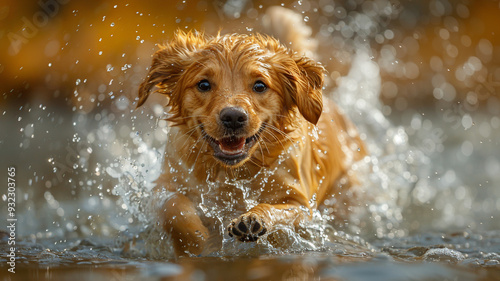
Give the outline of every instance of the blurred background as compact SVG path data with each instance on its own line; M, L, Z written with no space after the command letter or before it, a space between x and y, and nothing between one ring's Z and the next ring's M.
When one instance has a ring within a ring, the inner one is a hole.
M329 69L327 91L333 91L341 78L349 72L355 55L361 49L367 51L380 72L382 113L397 126L402 126L408 135L410 144L432 158L433 170L440 180L461 183L440 195L456 198L461 206L440 206L452 215L460 208L464 216L452 218L454 228L500 229L500 154L499 145L500 117L500 47L499 0L430 0L422 1L400 0L328 0L274 1L225 0L203 1L188 0L162 1L81 1L59 0L23 1L5 0L0 3L0 153L1 163L0 182L6 183L7 166L14 165L17 169L19 215L21 219L20 234L35 237L106 235L125 230L135 219L114 189L116 181L105 168L121 165L115 159L128 151L141 152L130 136L139 133L150 146L161 146L165 139L165 123L160 120L165 102L157 94L141 110L135 110L137 88L144 77L157 44L170 39L175 30L200 30L210 34L231 32L250 33L261 31L261 18L268 7L278 5L297 11L311 28L318 43L318 60ZM419 201L424 205L435 197L428 193ZM2 189L2 213L5 213L5 193ZM412 230L420 230L421 225L415 224Z
M76 107L76 110L88 112L114 98L123 97L134 101L137 85L141 80L156 44L168 40L176 29L188 30L197 29L213 34L218 31L248 33L257 31L264 11L270 6L279 5L291 8L303 14L306 22L314 28L315 34L327 51L320 52L322 63L327 64L333 60L330 74L334 80L347 71L356 45L351 41L366 40L372 48L373 59L380 65L384 80L383 99L397 111L404 111L411 105L423 105L459 103L470 108L489 104L485 101L498 89L500 78L498 67L498 48L500 27L496 16L499 9L498 1L447 1L443 0L421 1L363 1L349 0L294 1L287 3L276 1L160 1L148 4L131 2L126 4L104 1L88 2L47 0L31 3L5 0L0 8L1 34L1 67L3 100L16 102L35 99L65 102ZM488 108L493 114L495 105L494 101Z

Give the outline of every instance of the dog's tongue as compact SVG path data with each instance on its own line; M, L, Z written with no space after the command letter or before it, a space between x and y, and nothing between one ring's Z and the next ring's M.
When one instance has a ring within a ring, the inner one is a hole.
M245 138L227 137L222 139L219 142L219 146L223 153L232 155L241 153L243 150L245 143Z

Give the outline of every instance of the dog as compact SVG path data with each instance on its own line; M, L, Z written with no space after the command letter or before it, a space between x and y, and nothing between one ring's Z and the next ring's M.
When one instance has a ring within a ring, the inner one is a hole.
M342 115L336 105L322 94L325 68L311 59L293 51L271 36L236 34L209 36L202 33L178 31L170 41L154 53L149 73L139 88L138 107L144 104L151 92L157 92L167 97L170 127L166 148L164 170L156 182L156 194L169 193L159 205L158 211L160 227L171 237L176 255L200 255L213 231L207 227L200 215L200 197L210 195L215 205L223 200L230 200L234 206L245 206L244 199L229 181L244 181L245 186L255 194L255 205L243 210L243 214L233 217L224 230L229 237L245 242L256 241L279 224L296 225L310 216L314 209L326 210L338 220L343 220L355 198L349 196L354 176L350 166L367 155L364 146L354 125ZM207 182L218 182L220 186L215 194L207 187ZM273 173L262 173L263 168Z

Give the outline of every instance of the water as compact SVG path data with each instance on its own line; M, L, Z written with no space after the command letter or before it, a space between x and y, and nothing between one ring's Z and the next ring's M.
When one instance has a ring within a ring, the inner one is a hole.
M7 132L0 142L2 156L2 182L7 182L7 166L16 166L16 202L16 275L7 273L9 257L1 256L1 276L7 280L53 279L106 280L114 279L231 280L497 280L500 275L500 195L498 186L500 173L498 99L493 93L499 80L492 49L499 43L486 35L476 40L473 33L464 33L455 38L454 27L467 28L467 22L483 10L464 2L452 5L445 1L433 1L429 6L404 2L401 7L389 5L387 0L359 5L354 0L341 4L326 1L319 7L315 1L300 1L296 8L310 24L317 24L320 60L329 68L329 84L325 91L355 123L367 145L370 155L356 165L366 200L354 208L349 223L340 227L327 223L328 216L319 212L296 232L285 226L254 243L238 243L227 237L212 241L201 257L174 259L168 238L156 229L150 201L155 180L160 174L168 129L161 98L138 110L133 109L134 90L127 94L123 88L137 89L153 49L150 41L136 53L119 52L120 64L105 64L103 77L83 75L83 69L77 69L78 78L72 81L72 90L62 87L56 95L74 97L71 106L47 99L47 89L33 87L28 90L38 95L26 100L3 96L7 102L0 104L0 131ZM240 4L230 0L226 7L222 5L218 21L225 26L235 25L235 31L259 30L253 21L265 10L256 6L244 14ZM443 52L429 57L428 68L419 65L428 50L421 38L425 32L416 25L417 19L444 20L433 40L443 45ZM234 205L214 206L200 199L200 208L224 227L233 216ZM476 41L473 53L461 60L450 44L458 48ZM244 182L234 182L235 189L247 198L247 208L255 204ZM107 28L119 28L121 23L111 15L99 18ZM0 232L1 252L8 252L9 232ZM57 73L45 78L42 84L52 88ZM192 24L184 17L175 21L182 26ZM143 63L130 62L129 57L144 57ZM241 27L234 20L242 17L248 21ZM208 189L217 191L217 183L209 183ZM6 204L2 204L1 214L7 214ZM429 15L416 13L420 9L428 10ZM75 65L82 65L82 58L75 58ZM8 201L2 190L2 202Z
M472 193L461 180L459 169L434 167L436 158L411 143L405 128L393 125L381 112L381 104L376 100L380 87L377 65L365 54L359 54L349 74L342 79L333 97L339 93L348 97L337 101L341 107L358 125L372 154L359 163L361 185L367 188L368 206L360 205L353 213L352 219L345 229L337 230L324 221L321 213L316 213L314 221L306 225L297 233L285 227L253 243L240 243L227 239L217 242L223 246L204 253L205 258L184 259L174 262L168 239L154 229L155 220L148 205L154 180L159 176L167 128L160 120L164 112L157 105L148 113L124 110L119 121L114 113L77 114L68 112L61 126L70 128L62 134L67 137L54 149L66 151L68 155L49 155L45 161L25 170L17 164L19 182L31 169L34 175L27 175L27 187L34 186L39 182L46 187L41 201L36 190L20 187L18 204L26 208L18 213L18 267L30 277L39 276L65 278L76 271L86 275L89 268L95 268L99 277L105 279L118 270L122 279L137 277L154 279L160 276L188 276L195 280L209 280L218 276L211 269L237 266L229 275L238 276L243 270L248 278L267 278L271 276L299 276L313 278L360 280L370 275L377 280L399 280L415 276L425 280L440 280L459 276L465 280L475 277L487 279L497 275L500 262L500 235L498 231L462 226L484 216L481 210L472 211L470 206L478 203L468 202ZM30 115L22 115L8 108L5 115L13 121L21 116L21 123L24 153L31 154L30 148L49 146L48 151L54 151L50 142L64 139L60 136L40 137L42 141L37 141L38 134L53 127L57 119L45 125L33 125ZM227 221L222 214L231 214L231 205L227 209L205 207L206 214ZM36 117L52 109L42 106L31 106ZM59 179L71 188L63 189L56 183ZM244 183L235 183L235 188L245 191ZM273 244L275 240L286 241L285 246ZM253 264L265 263L254 269L243 261ZM7 235L3 234L2 244L6 247ZM444 152L438 158L451 157ZM66 267L72 269L69 273L61 270ZM450 204L457 209L445 210ZM138 127L152 129L136 131Z

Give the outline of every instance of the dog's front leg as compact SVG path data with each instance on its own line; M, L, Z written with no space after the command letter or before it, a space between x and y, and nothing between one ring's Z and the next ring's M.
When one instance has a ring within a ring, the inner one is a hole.
M299 209L297 205L293 204L259 204L253 208L248 212L233 220L228 227L228 232L231 237L235 237L241 241L245 242L250 241L256 241L259 237L272 230L273 226L277 224L296 224L304 218L305 212Z
M199 255L202 251L209 235L207 228L203 225L192 202L184 195L177 193L166 200L160 211L160 217L165 231L171 235L173 242L175 252L177 256L182 256L191 254L195 255Z

